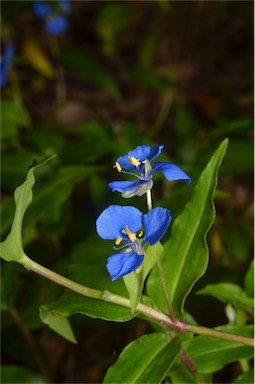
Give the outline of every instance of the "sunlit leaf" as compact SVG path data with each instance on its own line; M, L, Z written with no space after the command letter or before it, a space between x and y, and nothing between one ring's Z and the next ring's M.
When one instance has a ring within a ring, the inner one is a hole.
M197 184L191 201L187 204L182 213L174 220L170 239L164 244L164 248L162 260L167 282L167 286L172 304L178 318L182 316L183 308L185 299L195 283L205 272L208 264L208 248L205 238L215 218L215 209L212 201L216 187L218 171L227 147L228 140L225 140L217 150L202 173ZM158 306L167 311L163 293L161 288L158 284L159 278L158 272L154 269L148 280L148 294Z

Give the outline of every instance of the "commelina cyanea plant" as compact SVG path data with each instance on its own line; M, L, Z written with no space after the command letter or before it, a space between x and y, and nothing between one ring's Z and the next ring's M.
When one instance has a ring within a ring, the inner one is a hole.
M192 179L176 165L163 162L152 162L163 150L163 144L153 147L142 145L118 158L114 167L120 172L136 178L136 181L115 181L109 184L110 189L121 192L126 197L146 195L148 211L144 213L132 206L110 205L101 213L96 221L96 229L99 236L106 240L115 240L114 252L108 256L105 272L103 259L102 265L73 265L72 271L83 284L78 283L58 274L32 260L25 254L22 243L22 223L25 212L32 199L32 191L35 181L34 170L53 157L49 156L36 160L28 171L26 181L16 189L14 195L16 210L10 233L0 245L0 256L6 261L14 261L23 265L28 271L32 271L70 290L52 302L40 306L40 319L54 330L72 342L77 342L66 317L76 313L81 313L85 315L110 321L127 321L137 316L158 324L156 332L144 335L133 341L122 352L119 358L108 370L103 383L160 383L164 380L175 383L188 382L211 382L209 376L226 365L234 361L245 362L245 378L240 382L253 383L253 372L249 368L249 361L253 356L253 328L248 322L254 306L253 299L240 287L234 284L223 283L206 286L200 293L215 296L232 305L231 311L235 313L235 305L247 323L243 325L233 324L233 317L231 313L231 322L216 329L190 324L182 319L187 312L184 308L185 299L195 283L205 272L208 261L208 248L204 238L215 217L213 201L219 167L227 147L227 138L218 148L203 171L197 183L191 200L185 207L179 217L175 219L170 239L162 246L161 241L171 223L171 215L168 209L160 207L152 207L151 191L153 184L153 175L158 170L169 180L182 180L188 184ZM245 281L247 292L253 287L252 264L247 273ZM178 333L189 333L200 336L179 337ZM84 296L83 301L77 294ZM248 381L247 375L252 376Z
M139 269L144 260L145 250L145 244L153 245L160 241L167 230L171 221L170 211L159 207L152 209L150 192L153 186L153 174L157 171L161 171L167 180L184 180L188 185L191 181L190 177L176 165L165 162L155 162L152 166L151 161L155 159L161 152L164 146L160 144L154 147L142 145L129 152L125 155L118 158L114 166L118 171L138 178L138 181L116 181L109 183L109 187L114 191L121 192L122 197L128 198L136 195L141 196L147 192L147 198L149 212L143 215L137 208L130 206L125 207L113 205L104 210L98 218L96 224L97 233L104 239L115 240L115 244L120 247L114 247L120 252L108 257L107 269L113 281Z

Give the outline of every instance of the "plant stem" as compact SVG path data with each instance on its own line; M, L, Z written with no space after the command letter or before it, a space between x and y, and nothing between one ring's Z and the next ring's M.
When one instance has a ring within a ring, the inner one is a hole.
M129 299L106 290L102 291L90 288L82 285L66 278L44 267L30 259L24 254L20 261L21 264L26 268L50 280L75 292L84 296L113 303L127 308L131 308L131 303ZM189 332L223 339L241 343L249 346L253 346L253 339L248 337L243 336L207 328L200 326L193 326L177 319L174 323L168 315L160 311L142 303L139 303L137 307L137 312L140 312L148 318L158 323L162 324L179 332Z
M148 211L152 210L153 205L152 204L152 198L151 189L146 192L147 202Z
M217 338L231 341L244 344L249 346L254 347L254 339L249 337L240 335L218 330L205 327L201 326L197 326L186 324L186 330L187 332L191 332L195 334L204 335Z
M185 365L190 372L192 374L199 384L203 384L204 382L201 376L198 372L195 365L190 358L186 353L184 349L182 347L179 354L179 356L181 360Z

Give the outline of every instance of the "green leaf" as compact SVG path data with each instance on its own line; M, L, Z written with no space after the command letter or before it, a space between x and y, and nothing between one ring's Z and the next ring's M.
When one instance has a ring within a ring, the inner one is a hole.
M133 272L128 274L123 277L124 282L128 292L131 303L131 312L134 313L137 306L140 300L142 295L143 285L142 274L142 270Z
M159 242L158 242L152 246L148 246L146 249L146 253L143 265L143 283L156 263L159 259L163 251L163 247L161 243Z
M100 65L97 61L84 52L72 49L65 52L61 57L62 62L66 68L79 74L89 81L95 84L100 86L105 89L116 99L120 99L121 97L120 91L111 78L107 73Z
M201 383L207 384L205 383L211 384L212 380L211 379L211 374L203 374L203 376L200 374L202 380L200 382L199 378L192 374L185 364L183 363L179 357L177 357L174 362L169 372L168 373L168 377L169 375L171 379L171 383L176 384L181 384L185 383L192 384L203 382Z
M252 297L254 297L254 259L251 263L249 268L246 274L244 283L245 289L247 296Z
M181 384L186 383L193 384L198 383L198 382L188 369L186 365L178 358L176 358L176 360L171 368L170 372L168 374L171 378L171 382L174 384Z
M28 206L31 202L33 198L32 188L33 188L35 181L34 171L37 167L42 165L54 157L55 155L45 156L36 160L28 172L27 175L26 181L15 190L14 194L14 198L16 206L15 214L10 234L7 237L4 242L0 243L0 257L7 261L12 261L21 262L21 259L24 255L22 240L22 226L24 215Z
M166 375L180 349L180 343L177 337L171 340L170 341L167 335L160 333L153 333L148 335L144 335L138 339L132 342L123 350L115 364L109 368L104 379L103 383L160 383Z
M225 303L230 303L234 306L240 309L247 310L252 310L254 307L254 299L247 296L241 287L235 284L231 283L220 283L208 285L202 289L197 292L197 294L202 295L208 295L212 296Z
M237 379L233 381L233 384L254 384L254 369L252 369L240 375Z
M73 343L77 343L77 341L70 325L69 321L66 317L62 316L57 313L53 311L49 311L45 310L42 308L40 308L40 319L46 324L54 331L69 341Z
M29 209L26 215L25 224L30 225L36 220L40 219L45 213L47 216L47 209L49 209L53 206L58 206L64 203L70 195L73 190L75 184L85 179L89 176L93 174L102 168L98 166L66 166L60 168L51 178L47 183L40 183L34 192L34 196L33 203Z
M1 138L2 142L16 139L18 134L18 127L27 127L30 123L28 114L24 107L16 102L4 100L1 100L0 106L1 110Z
M123 278L126 287L128 291L131 302L131 310L133 314L141 298L145 280L153 267L156 263L160 256L163 250L163 248L160 242L158 242L152 246L147 246L143 264L140 269L134 272L127 275Z
M191 340L183 342L183 347L196 366L198 371L202 373L211 373L219 370L229 363L243 358L248 359L252 358L254 353L253 348L242 344L206 336L197 336ZM218 330L229 332L246 336L253 337L254 327L252 326L232 326L228 325L215 328Z
M35 153L28 151L13 153L13 151L4 151L2 155L2 165L1 169L2 181L1 179L2 184L2 188L8 191L12 191L19 185L23 182L25 178L27 173L28 165L31 164L36 155Z
M217 182L218 170L224 156L228 143L228 139L225 139L216 151L202 173L195 188L193 196L191 200L186 206L181 214L175 220L172 227L172 233L170 239L165 243L162 258L163 267L167 281L167 285L172 305L178 319L182 316L184 303L186 298L196 281L205 273L208 262L208 247L206 241L206 236L215 218L215 209L213 203L213 198ZM161 287L158 286L159 277L158 272L154 269L148 279L148 294L153 300L157 306L166 311L167 309Z
M35 373L28 369L21 366L15 365L2 365L1 368L1 382L6 384L8 383L12 384L14 383L41 384L45 383L45 382L42 377L41 377Z

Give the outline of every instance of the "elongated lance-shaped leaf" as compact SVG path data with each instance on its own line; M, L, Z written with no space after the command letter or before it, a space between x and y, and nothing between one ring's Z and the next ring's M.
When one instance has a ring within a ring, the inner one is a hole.
M208 247L206 241L206 236L215 218L215 210L213 202L213 198L217 182L218 170L224 156L228 143L228 139L225 139L216 151L203 171L195 188L193 196L191 200L186 206L180 216L173 223L171 238L165 243L162 258L163 266L167 282L167 287L173 308L178 319L182 316L184 303L187 296L198 279L205 273L208 263ZM167 310L163 293L158 283L159 279L158 273L155 269L149 278L147 287L149 295L161 309Z
M16 208L14 217L11 229L11 231L5 240L0 245L0 257L7 261L13 261L20 262L24 254L22 242L22 226L24 215L28 206L31 202L33 198L32 188L33 188L35 181L34 170L39 166L45 163L57 155L51 155L49 156L45 156L34 161L27 174L26 179L23 184L16 188L14 193L14 197Z
M206 336L202 335L183 342L183 348L196 366L199 373L213 373L223 368L227 364L242 359L251 359L254 355L254 348L250 346L245 345L231 341L214 338L209 338ZM245 336L252 337L254 333L254 326L244 326L226 325L225 326L217 327L216 330L238 334Z
M153 333L148 335L144 335L132 342L123 350L115 364L109 368L104 379L104 383L154 383L160 383L165 377L180 349L180 342L177 337L171 340L164 333Z

